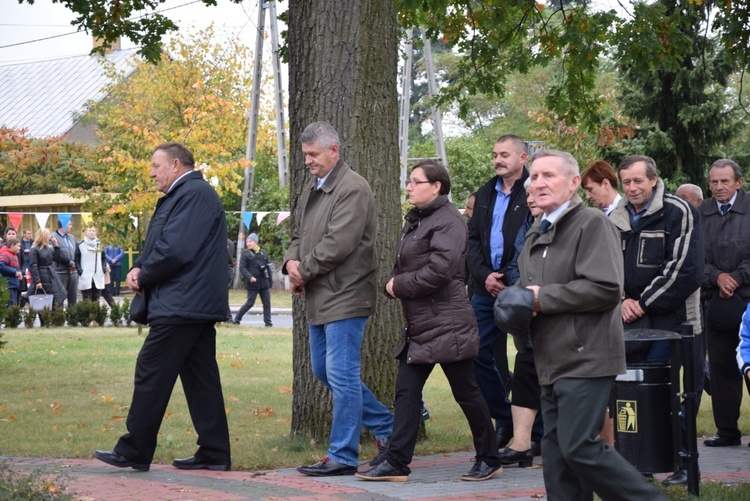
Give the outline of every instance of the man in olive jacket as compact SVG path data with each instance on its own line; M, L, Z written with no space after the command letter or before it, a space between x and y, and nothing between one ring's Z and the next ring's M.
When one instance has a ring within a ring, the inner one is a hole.
M530 192L544 213L529 231L519 260L520 284L534 291L535 315L531 325L531 338L541 390L541 407L545 430L542 443L543 471L548 500L591 499L591 489L603 499L661 500L666 498L614 449L605 445L598 436L615 376L625 372L625 354L620 306L624 275L618 232L601 211L585 207L576 192L580 184L579 165L570 154L553 150L541 150L532 156L530 162Z
M333 418L327 455L318 463L297 468L302 474L315 476L350 475L357 471L360 429L364 424L383 445L390 436L393 426L393 416L360 379L361 348L367 317L374 312L376 303L375 202L369 184L339 157L339 136L328 123L316 122L307 126L300 139L305 159L313 178L303 190L296 212L292 241L284 259L283 273L288 274L293 295L305 294L313 375L331 390L333 397Z

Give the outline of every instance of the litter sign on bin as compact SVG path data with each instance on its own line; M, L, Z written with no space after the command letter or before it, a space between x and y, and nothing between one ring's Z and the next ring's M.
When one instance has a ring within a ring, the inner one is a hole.
M638 433L637 401L633 400L616 400L617 418L617 431L621 433Z

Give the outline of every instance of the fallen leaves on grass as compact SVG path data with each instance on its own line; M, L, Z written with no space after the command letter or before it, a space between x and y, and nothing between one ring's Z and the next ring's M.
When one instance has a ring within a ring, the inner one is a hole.
M292 393L292 388L289 386L283 385L279 387L279 393L283 394L287 394Z
M265 406L267 407L262 407L258 406L255 410L252 411L252 414L257 417L261 418L265 418L275 416L275 412L272 408Z

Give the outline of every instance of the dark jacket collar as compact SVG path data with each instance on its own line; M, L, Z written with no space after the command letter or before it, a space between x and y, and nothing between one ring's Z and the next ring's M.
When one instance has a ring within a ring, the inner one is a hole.
M186 181L199 178L202 179L202 173L196 170L192 170L192 171L185 174L174 183L171 187L168 192L165 196L169 196L173 194L179 187L183 185Z
M438 195L436 198L421 208L414 207L406 214L405 218L407 222L412 223L424 218L430 215L440 208L449 203L448 196L446 195Z

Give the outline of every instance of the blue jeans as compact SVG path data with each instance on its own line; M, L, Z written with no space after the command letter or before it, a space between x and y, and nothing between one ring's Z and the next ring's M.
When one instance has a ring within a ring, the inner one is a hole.
M327 457L341 463L356 467L358 460L360 431L363 424L378 440L390 437L393 427L393 416L386 406L379 401L361 380L361 348L367 317L357 317L318 325L309 324L309 334L312 370L315 377L331 390L333 398L333 416Z
M512 430L511 404L508 398L508 393L496 364L495 353L496 347L501 343L501 356L507 356L507 334L499 330L494 322L494 309L495 297L475 294L472 298L472 306L478 325L480 344L479 353L475 360L474 367L476 381L485 399L491 415L495 420L498 428L502 427Z

